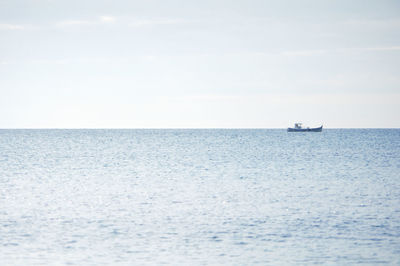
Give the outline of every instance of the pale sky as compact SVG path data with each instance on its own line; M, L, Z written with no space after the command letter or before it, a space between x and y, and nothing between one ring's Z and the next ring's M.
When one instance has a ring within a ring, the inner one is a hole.
M136 1L96 0L0 0L0 128L285 128L298 121L311 126L323 125L328 128L400 127L400 1L373 0L294 0L290 1L244 0L181 1L157 0Z

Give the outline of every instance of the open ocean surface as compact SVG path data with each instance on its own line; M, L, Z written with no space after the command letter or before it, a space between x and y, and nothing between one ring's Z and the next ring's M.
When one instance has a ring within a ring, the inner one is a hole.
M228 129L182 130L4 130L0 131L0 265L98 265L107 264L140 265L155 264L190 265L317 264L322 263L339 265L368 264L400 265L400 129L324 129L322 133L288 133L284 130L255 129L251 130Z

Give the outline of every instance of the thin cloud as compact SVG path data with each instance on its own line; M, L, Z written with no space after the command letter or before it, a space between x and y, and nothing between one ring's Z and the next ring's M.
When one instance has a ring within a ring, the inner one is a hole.
M304 50L300 50L284 51L279 53L279 55L281 55L289 57L295 57L316 56L340 52L351 52L378 51L398 51L400 50L400 46L383 46L379 47L360 47L348 48L330 49L326 49Z
M192 95L173 97L160 97L160 100L166 102L166 100L173 102L198 102L202 103L207 102L233 102L253 104L312 104L318 103L321 104L329 104L333 105L340 104L400 104L400 93L352 93L310 94L280 94L272 93L268 94L208 94Z
M280 54L282 55L291 57L289 56L313 56L325 54L329 51L328 50L322 49L319 49L315 50L308 50L290 51L285 51Z
M112 16L101 16L100 19L100 21L107 23L111 23L116 21L116 18Z
M57 23L57 26L62 26L60 27L67 26L73 26L90 25L94 23L92 21L82 20L67 20L65 21L64 21Z
M400 26L400 19L395 18L397 19L373 19L365 20L367 19L350 20L344 21L343 24L347 26L366 27L370 27L389 28L394 28L392 27L399 28Z
M64 27L73 26L98 25L108 23L112 23L116 21L116 17L110 16L101 16L96 19L90 20L68 20L57 23L57 26Z
M375 47L365 48L361 48L361 50L372 51L393 51L400 50L400 46L388 46L386 47Z
M22 30L27 29L27 26L20 25L14 24L0 24L0 30Z
M144 20L138 20L133 22L129 24L129 26L134 27L139 27L157 25L170 25L186 23L187 21L188 20L180 19L146 19Z
M155 19L142 19L131 21L132 22L127 21L125 22L127 26L134 27L156 26L159 25L173 25L187 23L188 21L183 19L173 18L163 18L161 19L157 18ZM117 21L117 17L104 15L97 18L98 19L84 20L67 20L57 23L57 26L62 27L75 26L96 25L100 25L108 23L114 23Z

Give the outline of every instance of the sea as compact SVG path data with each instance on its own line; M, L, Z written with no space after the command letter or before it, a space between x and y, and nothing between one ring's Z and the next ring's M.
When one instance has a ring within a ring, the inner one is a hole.
M400 129L325 129L321 132L289 133L284 129L1 129L0 134L0 265L266 265L309 265L316 264L339 265L400 265Z

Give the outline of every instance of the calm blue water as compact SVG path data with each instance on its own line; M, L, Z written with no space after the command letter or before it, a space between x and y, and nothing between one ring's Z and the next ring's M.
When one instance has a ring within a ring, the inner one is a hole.
M261 264L305 264L323 263L340 265L357 264L400 264L400 129L325 130L321 133L288 133L284 130L228 130L0 130L0 261L2 265L66 264L83 265L120 264L124 265L167 264L195 265L212 264L244 265Z

